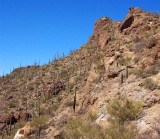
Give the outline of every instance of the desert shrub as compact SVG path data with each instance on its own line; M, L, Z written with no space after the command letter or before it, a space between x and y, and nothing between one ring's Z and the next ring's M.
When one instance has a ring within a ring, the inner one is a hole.
M59 107L61 105L58 103L54 103L56 104L52 104L50 107L50 110L55 112Z
M118 51L120 50L120 45L115 45L114 48L117 52Z
M158 62L157 65L155 65L147 69L137 68L136 68L132 70L131 69L131 73L137 76L137 77L144 78L154 75L155 75L160 72L159 71Z
M96 63L100 62L100 61L104 56L104 54L103 53L99 53L97 54L93 57L93 61Z
M127 44L126 43L126 47L129 49L135 45L133 44L135 43L131 42Z
M26 123L28 122L24 121L23 122L19 122L16 124L16 128L19 128L17 129L22 128L26 125Z
M148 89L152 91L155 89L156 89L157 85L157 83L150 78L146 78L148 79L145 79L142 83L143 86Z
M35 84L37 86L39 86L41 83L42 82L36 81Z
M108 104L107 107L107 111L110 115L109 119L108 120L110 124L110 127L107 129L106 134L112 139L132 139L137 133L138 132L135 126L131 126L128 124L130 120L135 120L141 114L143 110L142 111L141 103L125 98L123 101L119 99L115 99Z
M9 102L8 104L9 108L13 108L17 106L16 105L14 102Z
M141 104L142 103L131 100L125 99L123 101L119 99L115 99L109 103L107 107L107 110L111 117L113 117L115 121L119 122L118 123L122 124L126 121L134 120L142 113L142 109Z
M130 126L130 127L128 126L120 125L116 123L113 124L112 122L112 124L108 130L107 129L106 133L108 136L109 137L105 139L133 139L133 137L135 137L138 132L138 131L135 126Z
M118 63L119 63L123 66L128 66L130 64L131 60L131 58L130 57L126 57L126 58L121 57L119 58L118 59Z
M41 116L40 118L36 118L36 119L32 121L31 125L33 125L31 126L37 128L41 127L41 128L45 126L49 118L48 116Z
M137 131L135 127L134 128L123 126L119 126L116 124L115 124L111 126L107 129L101 127L97 125L92 123L89 121L85 121L80 117L75 117L77 118L73 118L69 119L68 123L66 124L65 129L62 135L62 138L67 139L79 139L83 138L90 139L130 139L134 137L136 135Z
M92 124L88 121L81 120L83 119L79 117L77 117L75 118L69 119L69 120L65 127L66 127L63 134L63 138L66 139L77 139L84 138L91 139L95 139L99 138L100 139L104 138L104 139L106 138L107 139L106 135L103 129L104 128L101 128L94 124Z
M95 111L90 111L88 114L89 120L93 121L92 122L96 120L98 115L97 116L97 112Z
M40 115L45 115L47 111L46 107L40 107Z
M143 39L140 43L137 43L132 46L129 47L129 50L132 52L136 52L134 53L140 52L146 47L146 43Z
M158 62L157 64L147 69L146 70L145 72L148 76L155 75L158 73L159 73L159 67Z
M156 33L156 29L154 28L152 28L152 29L144 33L144 37L148 38Z
M73 100L68 99L65 103L66 108L67 107L69 107L73 106L74 102Z
M9 92L12 92L16 90L16 86L12 86L9 90Z
M22 102L26 102L27 101L27 97L23 96L21 98Z
M89 46L89 45L85 47L87 51L87 53L91 53L90 54L94 53L95 49L96 51L96 46Z
M105 69L104 63L102 62L98 62L96 66L96 69L100 72L104 71Z
M140 68L136 68L132 70L131 69L131 73L135 75L137 76L135 77L146 78L148 76L145 71L144 69Z
M60 77L63 78L63 79L68 77L68 70L65 70L63 69L60 74Z
M96 70L99 72L101 72L105 70L105 67L103 61L104 54L103 53L100 53L96 54L93 58L94 63L95 61L96 66Z
M40 134L41 130L45 127L48 121L49 117L47 116L42 116L39 118L37 118L32 121L31 125L35 130L36 133L37 131L40 139Z
M28 85L27 87L29 91L33 91L34 89L33 85L29 84L31 85Z
M57 96L57 101L60 102L62 102L60 101L64 98L61 96Z

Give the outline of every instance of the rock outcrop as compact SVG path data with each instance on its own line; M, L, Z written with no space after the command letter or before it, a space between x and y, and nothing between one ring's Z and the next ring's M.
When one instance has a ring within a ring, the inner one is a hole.
M1 117L1 121L2 123L13 124L17 122L17 121L14 115L12 114L6 114Z
M48 94L51 95L58 95L60 91L62 91L64 88L64 84L60 81L54 81L52 82L48 82L47 85L47 89L46 89Z
M14 138L15 139L19 139L23 137L26 137L30 135L32 130L31 125L30 123L27 123L23 128L19 129L18 130Z

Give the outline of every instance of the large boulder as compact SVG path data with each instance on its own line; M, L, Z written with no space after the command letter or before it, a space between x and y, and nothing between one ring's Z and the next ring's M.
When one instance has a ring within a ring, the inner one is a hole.
M64 84L60 81L51 81L53 82L48 82L47 85L47 93L50 95L55 95L60 94L58 93L64 89Z
M9 123L13 124L17 122L17 121L14 115L12 114L6 114L1 117L1 122L4 123L11 124Z
M28 113L21 112L17 112L16 114L15 112L15 118L16 120L21 122L22 121L28 121L30 117L31 119L32 115Z
M29 136L30 135L32 130L31 125L29 122L22 128L20 130L19 128L14 138L15 139L19 139L23 137Z

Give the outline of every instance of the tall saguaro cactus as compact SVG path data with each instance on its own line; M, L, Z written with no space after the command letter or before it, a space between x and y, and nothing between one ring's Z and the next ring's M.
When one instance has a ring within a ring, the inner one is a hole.
M76 87L75 85L75 91L74 98L73 109L75 113L76 105Z
M124 79L123 74L122 72L121 77L120 84L123 84L123 77Z
M127 80L128 77L128 66L126 66L125 71L125 76Z
M11 136L12 124L11 114L9 118L10 118L10 129L9 127L10 131L10 134Z
M38 115L40 119L40 97L38 100Z
M28 110L27 104L28 106L27 97L26 100L26 114Z

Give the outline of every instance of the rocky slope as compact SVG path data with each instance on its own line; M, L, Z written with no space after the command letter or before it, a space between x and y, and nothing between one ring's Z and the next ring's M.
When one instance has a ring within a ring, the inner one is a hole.
M1 118L0 123L0 128L3 132L6 131L6 122L11 123L11 121L16 122L36 119L37 116L42 117L47 114L49 117L41 130L41 138L46 138L50 139L55 138L62 138L60 136L66 128L66 124L71 117L83 117L84 121L90 117L91 112L96 111L96 115L92 123L105 128L109 125L108 119L110 116L106 108L109 102L115 98L123 100L125 98L131 99L134 101L140 101L143 109L141 115L130 121L138 130L137 134L134 138L160 138L160 87L160 15L153 13L149 13L138 8L133 8L131 7L128 14L123 22L114 21L106 17L99 19L95 22L93 35L89 39L88 43L80 47L80 49L72 52L69 56L55 59L44 66L39 66L35 62L35 66L21 67L16 69L10 74L0 78L0 114ZM33 138L34 134L33 133L27 138ZM76 108L74 113L73 105ZM14 136L16 131L10 136ZM74 104L76 99L76 106Z

